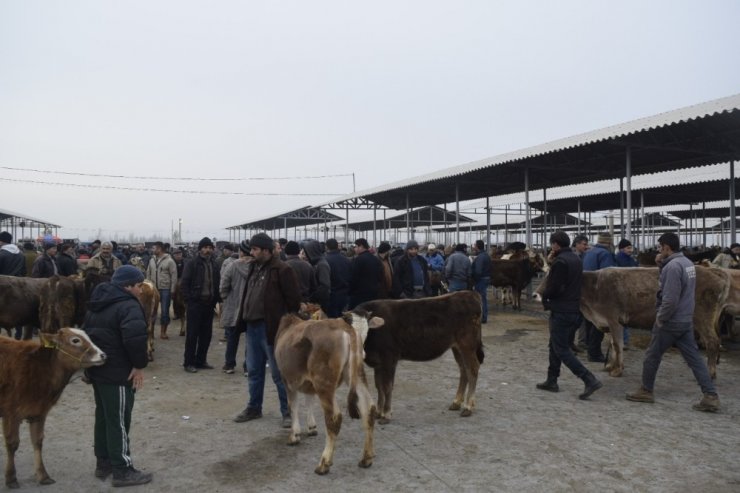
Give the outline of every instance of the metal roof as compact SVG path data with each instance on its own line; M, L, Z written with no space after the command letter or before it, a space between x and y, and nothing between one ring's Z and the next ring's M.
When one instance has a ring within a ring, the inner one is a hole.
M307 206L283 213L225 228L226 229L246 229L269 230L276 230L301 226L305 226L340 220L343 218L330 213L325 210L318 207Z
M25 227L35 227L39 226L52 227L61 227L60 225L24 214L4 209L0 209L0 222L5 222L8 220L16 220L34 224L26 224Z
M442 208L435 206L427 206L411 211L408 224L411 228L424 227L436 224L457 224L457 214L453 211L446 211ZM404 211L403 213L384 219L378 217L375 221L371 220L359 221L349 224L349 228L358 231L367 231L375 229L382 229L405 228L407 225L407 216ZM475 220L460 214L459 219L461 223L466 223L475 222Z
M578 217L568 214L556 213L558 214L548 214L547 227L549 230L562 229L567 229L578 226L579 221ZM507 229L514 231L526 227L526 221L516 220L518 221L492 223L490 226L491 230L498 230ZM540 215L531 218L531 222L532 228L540 228L544 227L544 215ZM461 227L461 231L485 231L488 227L484 224L477 224L469 226ZM434 231L441 232L446 232L455 231L456 228L444 227L434 228ZM592 224L587 221L580 219L580 227L585 227Z
M459 186L459 200L467 200L523 191L525 169L529 170L529 190L585 183L625 176L626 149L630 149L632 174L643 174L740 160L740 94L726 97L620 124L423 175L410 178L337 198L328 203L339 204L362 198L390 208L399 209L409 207L454 202L456 198L455 185Z
M668 213L680 219L699 218L705 217L710 218L725 218L730 216L729 206L725 207L708 207L703 210L700 204L691 210L670 210ZM738 204L737 211L740 211L740 204Z

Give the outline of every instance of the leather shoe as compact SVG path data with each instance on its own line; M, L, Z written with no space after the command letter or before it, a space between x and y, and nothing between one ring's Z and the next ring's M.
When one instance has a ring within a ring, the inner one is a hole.
M579 399L584 400L588 399L588 397L598 390L603 386L602 382L597 379L593 374L590 373L583 378L583 380L585 385L584 392L579 395Z
M189 373L197 373L197 368L191 365L187 366L185 366L184 370Z
M233 421L239 423L248 421L261 418L262 414L251 409L245 409L235 417Z
M556 379L548 378L545 382L536 384L536 388L542 390L553 392L559 392L559 386Z

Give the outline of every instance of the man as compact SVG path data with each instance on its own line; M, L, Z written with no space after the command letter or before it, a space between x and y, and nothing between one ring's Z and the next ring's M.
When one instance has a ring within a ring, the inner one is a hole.
M616 265L619 267L638 267L638 262L632 257L633 249L631 242L628 239L624 238L618 243L618 252L615 258ZM625 350L629 349L630 332L628 327L624 326L623 329L623 346Z
M693 319L695 304L696 272L694 264L680 252L679 237L674 233L665 233L658 240L660 247L658 258L660 271L659 286L656 302L656 320L652 332L652 337L643 362L642 385L637 391L626 396L627 400L638 402L654 403L653 389L656 376L663 354L674 345L678 348L704 394L699 403L692 407L696 410L710 412L718 412L720 404L716 389L696 344L693 327Z
M312 302L319 304L326 314L329 310L329 301L331 289L331 276L330 267L324 256L320 243L315 240L306 240L303 245L303 254L313 269L315 281L315 286L308 299Z
M91 256L93 256L99 253L101 245L101 240L97 239L92 242L91 247Z
M121 266L121 261L112 254L112 243L105 241L101 245L97 254L92 257L88 262L85 271L86 275L88 272L106 276L112 276L115 270Z
M25 258L25 277L31 277L32 272L33 268L33 264L39 255L34 246L33 242L25 242L23 246L23 254Z
M398 258L393 265L394 283L396 287L396 295L401 298L416 299L431 296L431 291L429 280L428 266L424 258L418 255L419 249L418 243L414 240L409 240L406 244L403 255Z
M216 259L216 263L220 271L221 271L224 261L232 257L234 252L234 248L231 243L227 243L227 244L223 246L221 255Z
M275 339L281 317L287 313L298 312L300 305L300 290L295 273L275 252L275 243L266 233L258 233L250 239L250 252L255 261L250 262L244 291L241 295L240 320L246 323L248 384L249 398L247 406L233 421L244 422L261 418L265 383L265 368L268 363L272 377L277 389L282 417L282 426L288 429L291 425L291 420L286 391L274 355Z
M440 291L442 276L445 264L445 260L441 253L437 250L437 246L433 243L427 244L427 252L424 258L427 262L429 266L430 280L430 285L432 296L438 296Z
M31 277L38 278L49 278L58 274L58 267L56 262L57 246L55 243L45 243L43 247L44 253L37 257L33 265Z
M313 268L309 262L300 257L300 245L294 241L288 241L283 251L287 254L285 263L294 270L300 287L301 295L301 300L306 303L310 301L311 296L316 289L316 278Z
M445 266L445 277L448 282L449 292L459 291L468 289L468 283L470 278L471 264L466 254L467 245L463 243L456 244L454 253L447 258Z
M129 263L140 269L144 273L148 267L151 256L147 250L144 243L139 243L136 247L135 251L129 259Z
M340 317L347 306L349 298L348 293L351 280L351 261L339 249L339 245L336 239L331 238L326 241L326 260L330 268L330 287L329 310L326 314L332 318Z
M222 301L220 318L221 326L224 327L227 342L224 365L221 370L227 374L233 374L235 370L237 353L240 336L245 330L245 324L239 322L241 295L244 291L249 271L249 263L252 259L249 255L250 247L248 240L243 240L239 245L239 259L224 265L220 281L220 294ZM244 369L245 376L247 373L245 356Z
M582 260L585 253L589 248L588 241L588 237L584 235L579 235L574 238L573 243L573 248L576 255Z
M571 342L571 346L574 352L579 352L582 350L586 350L588 346L587 343L586 330L585 323L582 323L574 335ZM573 249L575 254L582 260L585 253L589 248L588 242L589 242L587 235L580 234L575 237L573 241ZM577 337L577 345L574 343Z
M220 272L213 258L214 245L209 237L203 237L198 244L198 253L185 264L181 285L183 297L187 305L187 328L183 366L186 372L195 373L200 369L214 369L207 361L207 356L212 336L212 329L214 309L219 299Z
M393 264L390 259L391 245L387 242L381 242L377 250L377 255L383 267L384 280L380 286L380 290L378 294L379 299L393 298L395 291L400 291L400 287L394 291L394 273Z
M121 263L121 265L126 265L127 263L127 258L119 248L117 242L113 241L111 241L112 247L112 255L116 257Z
M275 243L275 255L278 255L280 259L284 262L286 259L286 255L284 251L284 248L288 241L287 239L283 238L279 238Z
M611 233L605 232L598 235L596 244L583 255L583 271L596 271L604 268L616 266L616 263L612 251L613 246ZM589 321L585 321L586 338L588 357L588 361L593 362L605 362L606 360L601 348L604 335L602 331L598 329Z
M18 247L12 243L12 235L6 231L0 232L0 275L5 275L21 277L25 276L26 270L26 266L25 257Z
M184 258L183 249L179 248L174 251L173 259L177 268L178 280L182 277L183 272L185 263Z
M352 264L351 280L349 290L349 310L353 309L358 305L366 301L378 299L381 284L384 278L383 267L379 259L370 253L370 249L367 240L363 238L360 238L355 241L355 250L356 254Z
M543 305L546 310L550 310L549 327L550 331L549 348L549 363L546 381L535 386L539 389L554 392L560 391L557 381L560 375L560 368L563 363L574 375L583 380L585 387L579 398L585 400L603 385L577 358L570 349L570 336L578 327L583 319L580 310L582 263L575 253L569 249L570 239L564 231L556 231L550 235L550 243L555 258L550 270L543 296Z
M86 369L85 374L92 384L96 403L94 437L94 450L97 461L95 476L103 480L112 473L114 487L144 484L152 481L152 474L134 469L130 453L129 435L135 392L143 387L144 379L143 368L147 367L147 324L144 311L138 299L144 277L139 270L131 266L124 266L115 272L110 283L99 284L93 292L83 326L90 338L106 355L105 365Z
M160 240L154 243L154 255L151 259L146 273L146 278L153 282L160 295L161 307L160 330L160 339L169 339L167 332L168 326L170 322L170 311L171 297L177 288L177 268L175 263L169 254L165 252L164 245Z
M490 277L491 261L490 257L486 251L484 242L481 240L476 240L473 250L475 257L471 268L475 291L481 296L482 316L481 323L487 323L488 313L488 309L487 294L491 279Z
M74 251L74 244L70 243L64 243L61 248L61 253L57 255L57 261L59 273L60 276L65 276L76 275L78 272L78 266Z

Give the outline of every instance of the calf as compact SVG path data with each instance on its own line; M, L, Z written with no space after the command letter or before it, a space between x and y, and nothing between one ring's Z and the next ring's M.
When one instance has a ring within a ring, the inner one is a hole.
M547 271L546 263L541 254L534 254L524 251L515 253L510 259L492 259L490 271L491 273L491 283L494 287L501 288L511 287L512 293L512 307L517 310L521 310L521 293L530 283L533 277L540 271L545 272Z
M181 280L178 280L176 289L172 294L172 303L174 316L174 320L180 320L180 329L179 336L185 336L187 319L186 318L186 306L181 288Z
M479 368L484 358L481 334L481 305L479 295L473 291L459 291L437 297L412 300L377 300L364 303L359 307L385 320L384 328L370 332L365 343L365 362L374 369L375 384L378 391L379 423L387 423L391 416L391 402L396 368L399 360L428 361L435 359L451 349L459 368L459 383L455 398L450 406L450 410L462 410L461 416L470 416L475 405L475 392Z
M63 277L55 275L47 280L41 291L39 308L40 312L41 332L56 333L61 327L80 326L84 319L88 297L85 292L85 285L83 280L75 277Z
M139 299L143 307L147 322L148 341L147 346L148 357L149 361L153 361L154 343L154 331L160 300L159 292L151 280L145 280L142 284L141 292Z
M596 271L583 273L581 305L581 310L585 318L602 330L610 332L612 349L607 367L611 376L618 377L622 375L624 369L623 348L623 326L646 329L652 329L656 313L655 302L659 284L659 272L657 268L619 268L613 267ZM721 315L727 304L731 283L729 274L722 269L697 268L694 316L693 320L695 333L705 348L707 353L709 371L712 378L716 378L716 366L719 356L719 338L717 329Z
M292 429L287 443L294 445L299 443L300 428L297 393L301 392L308 396L317 395L323 408L327 433L325 448L315 472L322 475L328 473L333 461L336 439L341 427L342 415L336 401L336 390L343 383L349 384L348 410L351 417L356 419L362 416L365 438L362 458L359 467L371 467L374 455L373 436L375 408L367 385L362 358L362 345L369 329L383 325L383 320L356 309L339 319L304 320L294 315L287 315L282 318L276 338L275 357L286 388L292 419ZM308 429L310 434L315 434L316 424L309 407Z
M0 275L0 327L5 328L10 336L12 327L24 326L23 339L32 339L32 328L40 326L39 314L40 300L40 294L43 287L48 281L44 278L19 277Z
M104 364L106 356L94 345L81 329L62 328L55 334L41 334L41 344L34 341L17 341L0 338L0 415L3 421L3 431L7 453L5 472L5 484L11 488L19 487L16 475L15 454L19 445L19 428L22 420L28 420L34 452L36 478L41 485L54 483L46 471L42 458L42 447L45 419L50 409L55 405L73 374L80 369Z

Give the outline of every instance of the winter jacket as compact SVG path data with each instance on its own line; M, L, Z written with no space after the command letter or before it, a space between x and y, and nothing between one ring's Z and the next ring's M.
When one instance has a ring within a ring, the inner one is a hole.
M660 267L659 288L656 301L657 312L656 317L656 323L659 327L666 323L692 323L695 305L696 273L696 266L680 252L673 254L663 261Z
M546 285L542 297L543 306L547 309L556 312L579 313L580 309L581 288L583 267L580 258L572 251L568 249L559 251L552 264L546 280Z
M417 262L421 269L423 278L423 282L422 289L425 296L431 296L431 289L429 279L428 265L425 259L418 255L411 257L405 253L397 259L393 267L393 274L395 279L393 286L395 290L394 297L413 297L415 289L415 283L412 262Z
M6 275L20 277L26 276L26 266L25 257L17 246L13 244L5 244L0 249L0 275Z
M445 272L445 278L449 281L456 281L467 282L471 276L471 263L466 254L460 251L456 251L447 259L444 272Z
M46 254L38 256L33 265L31 277L38 278L48 278L58 274L58 268L56 264L56 260L52 257Z
M637 261L632 257L621 251L619 251L615 257L616 266L621 267L638 267Z
M273 346L281 318L287 313L294 313L299 310L301 301L299 284L294 270L274 255L265 267L266 284L264 288L264 312L268 346ZM237 320L242 320L241 311L243 307L243 302L249 288L249 279L258 269L258 264L254 262L249 262L245 289L241 295L239 305L241 309Z
M353 307L362 302L378 299L379 291L381 285L384 281L384 274L383 267L379 259L368 251L364 251L356 256L352 262L351 279L349 293L351 298L350 305Z
M445 264L445 260L443 256L439 252L435 252L433 255L429 255L425 256L425 259L429 265L430 270L436 272L443 272Z
M152 281L159 290L169 290L174 293L177 285L177 268L174 261L169 254L165 253L160 257L153 256L150 260L146 273L146 278Z
M99 274L112 276L115 270L121 266L121 261L116 257L111 254L108 261L101 257L101 252L95 255L87 262L85 270L87 271L96 272Z
M332 294L347 294L351 280L351 268L352 264L349 258L348 258L338 250L328 251L325 258L330 267L330 284Z
M220 299L219 291L220 283L220 271L215 261L212 256L206 257L196 254L194 258L188 260L185 264L183 271L181 286L183 298L187 303L198 303L215 306ZM207 300L202 298L202 293L206 275L205 268L210 265L212 269L212 277L211 296Z
M313 293L317 290L317 282L314 270L310 263L302 259L297 255L287 255L287 260L284 262L294 270L300 286L302 302L309 302Z
M133 368L145 368L148 362L147 349L147 324L143 308L136 297L121 287L110 283L102 283L96 287L92 294L83 327L95 345L107 355L105 365L89 368L84 372L95 383L131 386L132 382L127 379Z
M477 282L482 279L491 277L491 259L487 252L482 251L477 254L474 260L471 267L471 274L474 281Z
M309 262L313 267L316 280L316 288L311 292L310 301L319 303L324 311L328 311L328 306L331 289L331 269L325 258L318 241L312 240L307 240L303 246L304 254Z
M59 273L60 276L65 276L76 275L78 272L78 267L77 262L75 258L69 255L62 253L58 253L56 257Z
M25 277L32 277L33 266L35 262L39 255L35 250L25 250L23 254L25 258Z
M221 277L219 290L222 301L220 322L222 327L237 327L238 319L240 309L241 295L244 291L249 270L249 266L253 259L245 259L226 263Z
M593 247L586 251L583 257L583 271L594 271L609 267L613 267L617 265L614 256L605 245L595 244Z

